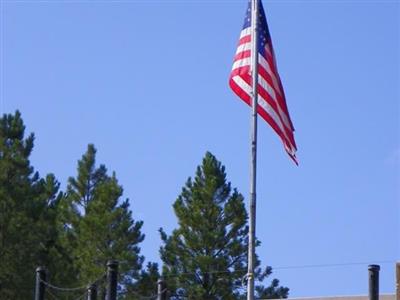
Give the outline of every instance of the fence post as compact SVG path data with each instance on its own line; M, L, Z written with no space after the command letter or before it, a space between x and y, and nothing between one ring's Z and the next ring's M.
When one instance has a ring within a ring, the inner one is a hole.
M97 300L97 286L94 282L93 284L90 284L87 288L87 300Z
M107 287L106 300L116 300L117 298L117 292L118 272L118 261L112 260L111 260L107 262Z
M379 300L379 276L380 266L378 265L370 265L368 266L369 274L369 300Z
M158 279L157 284L158 288L157 289L157 300L167 300L167 293L165 281L164 282L163 278L159 278L161 279Z
M36 274L35 293L35 300L44 300L45 288L44 280L45 282L46 280L46 269L43 267L38 267L36 270Z

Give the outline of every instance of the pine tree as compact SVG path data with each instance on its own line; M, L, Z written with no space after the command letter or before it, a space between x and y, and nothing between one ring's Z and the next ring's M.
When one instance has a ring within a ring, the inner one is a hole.
M279 280L275 278L272 280L269 286L266 286L262 285L262 281L266 278L272 274L272 268L268 266L267 266L263 272L259 272L259 269L256 278L260 284L256 284L255 288L256 296L259 299L274 299L287 298L289 293L289 288L285 287L279 285ZM247 298L243 297L242 297L243 300Z
M117 180L115 173L109 176L106 168L103 164L96 168L96 150L93 145L89 145L86 152L78 163L78 173L76 178L70 178L64 202L63 214L61 218L65 230L63 234L64 244L68 244L73 256L73 262L77 275L77 279L80 284L87 284L101 277L105 271L106 261L113 259L119 261L120 283L122 288L132 283L138 278L144 258L140 254L139 244L143 241L144 236L141 232L142 222L133 220L128 199L121 201L123 190Z
M167 280L168 288L171 292L171 299L180 299L184 297L195 300L231 300L241 299L243 295L242 279L247 272L247 239L248 229L247 222L248 216L245 208L243 196L227 182L225 168L212 154L207 152L202 162L202 166L198 166L194 180L189 178L173 206L178 220L178 228L169 236L160 228L163 245L160 249L160 253L163 264L163 275ZM258 279L262 279L268 275L268 271L262 272L257 258L256 263L257 267L256 274ZM257 288L265 296L270 289L261 286ZM279 297L287 297L287 289L285 295L280 293ZM276 291L279 287L279 283L273 291ZM273 283L277 283L276 279Z
M0 299L30 299L33 293L35 268L40 265L49 264L52 268L56 263L51 257L51 253L57 253L57 233L54 229L56 211L55 204L60 195L58 191L59 185L54 176L50 174L45 179L41 179L39 175L30 164L29 158L34 146L34 134L25 137L25 126L18 110L14 115L8 114L0 118L0 260L2 264L0 271Z
M146 269L143 269L140 273L139 279L134 283L127 286L127 292L122 299L129 300L155 299L157 294L157 282L160 277L158 268L158 264L150 262L146 264Z

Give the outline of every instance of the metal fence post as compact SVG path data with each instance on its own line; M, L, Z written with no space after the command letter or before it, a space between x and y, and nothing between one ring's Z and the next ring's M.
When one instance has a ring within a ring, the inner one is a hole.
M164 282L163 278L159 278L157 282L157 300L167 300L167 293L165 281Z
M107 262L107 289L106 300L116 300L117 298L117 292L118 272L118 261L112 260L111 260Z
M368 266L369 276L369 300L379 300L379 276L380 266L378 265L370 265Z
M44 280L45 282L46 280L46 269L43 267L38 267L36 270L36 274L35 293L35 300L44 300L45 288Z
M94 284L90 284L87 288L87 300L97 300L97 286L94 282Z

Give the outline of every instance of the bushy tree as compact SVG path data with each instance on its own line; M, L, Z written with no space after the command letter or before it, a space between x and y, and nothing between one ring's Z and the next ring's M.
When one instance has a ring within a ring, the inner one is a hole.
M247 272L247 242L248 229L247 222L248 216L245 208L243 196L227 182L225 168L212 154L207 152L200 167L198 166L194 179L189 178L173 206L178 220L178 228L174 230L171 235L167 235L164 230L160 229L163 245L160 250L161 258L163 262L163 274L167 280L168 288L171 292L171 299L181 299L182 297L195 300L231 300L241 299L244 293L242 284L243 278ZM269 291L282 291L278 298L287 296L288 288L279 289L279 282L275 279L270 287L257 287L258 291L264 296L270 296ZM261 280L270 274L271 268L262 273L258 258L256 262L257 268L256 272L257 278Z

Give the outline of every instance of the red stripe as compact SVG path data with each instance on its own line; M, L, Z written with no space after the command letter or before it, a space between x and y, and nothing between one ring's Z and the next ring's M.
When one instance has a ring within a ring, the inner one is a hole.
M251 51L249 50L245 50L247 51L243 51L239 53L236 56L235 54L234 61L235 61L246 58L251 57Z
M243 67L242 67L235 69L231 72L231 76L229 77L240 76L241 76L245 74L250 74L250 66L245 66Z
M245 36L241 38L240 37L239 44L240 45L251 42L251 35L247 35Z
M230 78L229 83L229 84L231 88L239 98L241 98L243 101L249 105L251 104L251 99L250 95L248 95L246 91L241 88L241 87L236 84L232 78Z

